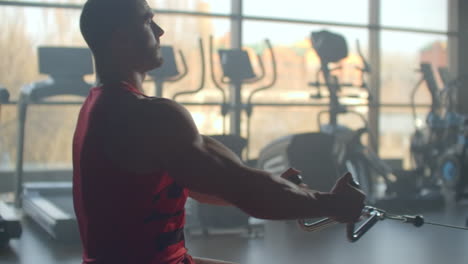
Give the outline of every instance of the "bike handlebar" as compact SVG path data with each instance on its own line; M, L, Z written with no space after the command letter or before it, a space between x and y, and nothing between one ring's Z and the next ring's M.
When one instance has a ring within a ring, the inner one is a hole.
M173 95L172 99L175 101L178 97L182 95L195 94L199 92L204 88L205 82L205 70L206 72L205 65L205 53L203 47L203 41L200 37L199 40L199 51L201 63L201 75L200 73L201 79L198 88L192 91L182 91L177 93ZM184 67L184 73L187 74L188 70L186 62L184 57L181 51L180 50L180 54Z

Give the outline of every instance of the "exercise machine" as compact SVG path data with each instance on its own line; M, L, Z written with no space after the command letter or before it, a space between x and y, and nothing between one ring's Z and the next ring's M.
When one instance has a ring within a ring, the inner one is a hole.
M222 100L219 104L221 108L221 114L223 118L223 123L222 134L209 136L219 141L230 149L240 157L242 157L245 148L247 151L244 160L248 160L248 143L250 132L250 118L253 112L252 101L255 94L273 86L276 81L276 65L273 48L267 39L266 45L272 60L272 72L271 80L265 85L253 89L249 95L245 104L242 102L241 93L242 86L246 84L254 84L266 79L264 64L260 54L256 54L260 69L260 74L258 75L254 72L249 54L245 50L239 49L219 49L217 52L219 60L215 60L215 54L213 42L213 38L210 37L209 45L210 73L211 78L215 86L220 93ZM243 212L236 208L202 204L198 204L197 209L197 213L203 234L208 235L213 228L222 229L229 229L242 227L246 228L251 235L254 231L252 227L260 223ZM241 135L229 134L226 133L226 117L230 112L238 110L234 106L227 102L227 90L234 86L233 92L238 101L246 112L248 120L247 138L243 138ZM174 95L173 99L176 100L179 96L195 94L201 91L204 86L204 81L198 89L180 92ZM215 68L221 68L223 75L220 79L215 73ZM205 75L204 66L202 66L201 79L203 80ZM215 61L219 61L221 65L215 66ZM200 48L200 53L204 54L203 48ZM200 47L204 46L200 41Z
M7 103L9 100L10 95L7 89L2 87L0 87L0 103Z
M465 117L456 112L455 107L454 95L457 89L457 84L448 80L448 72L444 69L439 69L440 78L444 83L444 89L439 89L433 71L431 64L423 63L419 66L423 77L413 90L412 95L413 116L416 120L414 97L421 83L425 83L430 93L432 101L430 110L426 117L426 122L424 127L416 129L411 139L411 152L415 170L420 171L420 185L435 189L441 189L441 192L447 195L454 191L461 181L461 169L463 165L465 145Z
M468 144L468 116L458 113L456 107L458 102L457 101L458 91L461 87L461 82L459 78L454 78L449 72L447 67L439 67L438 70L439 76L445 88L442 91L442 97L445 103L445 117L447 124L447 138L451 139L449 143L451 147L448 150L445 158L446 162L442 162L442 172L441 174L444 186L455 193L455 200L457 201L468 198L468 175L468 155L467 150ZM450 160L456 160L454 165L450 164ZM455 170L450 170L455 167Z
M245 139L245 143L246 152L244 158L245 161L249 161L249 144L251 129L251 119L253 112L253 99L255 95L274 86L277 79L277 69L274 51L270 42L267 38L265 44L271 59L271 69L272 75L268 83L252 90L248 96L245 105L242 101L242 87L246 84L255 84L261 82L266 78L265 65L261 54L257 54L256 57L259 67L260 74L256 74L253 69L250 57L247 51L240 49L218 49L219 60L223 75L220 80L215 76L214 63L213 38L210 36L210 64L211 78L217 89L221 92L222 96L223 135L226 135L226 128L225 124L227 114L231 111L236 111L236 109L226 103L226 94L225 90L233 86L235 97L245 111L247 118L247 134Z
M345 83L340 83L337 76L332 74L335 69L330 68L329 64L338 62L347 57L348 51L345 39L340 35L326 31L313 32L311 36L314 48L320 58L321 66L316 75L318 79L308 85L317 88L317 93L310 97L317 99L325 98L320 87L326 87L328 91L329 103L329 109L319 113L318 120L320 131L316 132L290 135L276 140L265 147L260 153L258 166L277 175L289 167L301 168L305 183L320 191L327 191L332 187L338 176L347 171L352 172L356 181L360 183L363 189L368 195L369 200L373 201L373 183L370 172L368 161L372 159L372 166L381 173L386 174L391 170L380 159L361 143L361 136L368 131L366 119L359 113L351 111L344 105L340 103L339 96L342 87L359 87L369 92L364 80L364 74L370 71L370 67L361 54L364 67L360 68L361 74L361 84ZM338 116L347 113L358 115L365 125L364 128L354 131L338 123ZM326 112L329 116L329 121L325 125L322 121L322 117ZM323 78L324 82L319 81L320 74Z
M434 222L426 221L422 215L402 215L390 213L384 210L371 206L366 205L361 212L358 226L356 228L356 223L348 223L346 226L346 233L348 241L355 242L361 238L378 222L386 219L399 221L403 223L408 223L413 225L416 227L420 227L426 224L441 227L454 229L468 231L467 227L448 225ZM323 218L318 220L314 219L301 219L297 220L299 227L305 231L310 232L318 231L336 224L339 223L331 218ZM298 185L303 183L303 177L300 175L293 175L288 178L288 180ZM355 182L351 180L350 184L357 188L361 187Z
M48 171L42 171L46 174L54 174L60 176L64 181L25 182L25 176L29 173L24 167L24 157L26 136L25 129L29 105L49 105L57 103L63 105L82 105L82 100L75 102L55 102L47 100L56 96L71 95L82 97L87 96L92 85L84 81L83 76L94 73L91 53L87 48L38 47L39 73L51 76L47 80L33 83L22 87L18 103L18 132L16 170L16 184L15 203L18 208L22 208L25 215L29 217L40 226L54 238L62 241L78 239L78 229L72 201L72 170Z
M163 62L162 66L153 70L148 72L148 74L153 80L155 84L155 97L163 97L164 89L164 84L167 82L173 83L182 80L188 73L188 69L185 58L184 54L180 49L178 52L179 56L182 63L182 72L180 72L177 66L175 52L172 46L165 45L160 47L161 55L162 53Z
M4 201L0 200L0 249L7 246L11 238L12 239L16 239L20 238L22 231L20 220L20 217L17 213L14 207ZM9 102L9 93L6 88L0 87L0 109L2 104Z
M364 89L368 96L364 98L355 95L351 97L358 97L369 102L372 98L363 76L370 71L370 67L358 47L358 51L362 60L363 67L358 67L361 77L361 84L342 83L334 73L336 69L330 68L329 64L338 62L347 57L348 51L346 41L341 35L327 31L318 31L311 34L313 46L320 59L321 66L316 75L322 76L323 82L318 80L309 84L319 90L311 98L323 98L320 87L324 87L328 90L329 106L328 110L320 112L317 119L321 131L317 132L290 135L276 140L268 145L261 151L258 164L259 168L278 174L290 167L301 168L305 183L320 191L329 191L338 177L347 172L351 172L355 180L366 194L368 203L388 208L395 208L403 204L409 207L432 207L444 204L441 195L421 189L405 188L406 182L400 179L405 175L413 175L414 171L395 170L391 167L362 142L362 136L366 134L371 142L375 140L374 136L370 132L366 119L361 113L352 111L340 102L340 95L343 87L358 87ZM364 125L361 129L354 130L339 124L338 117L345 114L353 114L359 117ZM377 191L377 177L381 178L385 187L385 191ZM322 122L322 117L325 112L329 116L328 123Z

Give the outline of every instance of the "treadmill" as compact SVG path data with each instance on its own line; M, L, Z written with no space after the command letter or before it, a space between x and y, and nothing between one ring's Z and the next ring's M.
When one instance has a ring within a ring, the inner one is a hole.
M51 105L55 104L66 105L81 105L83 100L72 102L60 102L47 100L55 96L72 95L86 97L92 85L84 81L83 76L94 73L92 58L90 50L86 48L58 47L38 47L39 73L51 76L47 80L33 83L22 87L18 103L18 132L16 170L15 207L23 209L23 214L33 220L54 238L60 241L76 241L79 237L76 219L73 207L72 192L72 169L56 171L52 170L40 171L28 171L24 168L25 134L25 127L27 119L28 105ZM65 181L53 181L38 182L38 181L25 182L25 176L29 176L28 180L33 178L33 174L41 174L58 176Z
M22 231L20 221L20 217L17 213L15 209L9 204L1 200L0 201L0 249L8 244L8 243L11 238L16 238L14 239L20 238ZM0 87L0 115L1 113L1 104L9 103L9 93L6 88Z

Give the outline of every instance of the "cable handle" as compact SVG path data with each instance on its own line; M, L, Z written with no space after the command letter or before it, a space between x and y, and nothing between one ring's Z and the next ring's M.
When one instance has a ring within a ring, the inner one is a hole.
M384 215L378 210L372 207L368 206L366 206L363 210L361 215L361 219L363 217L367 217L367 218L364 223L360 225L356 228L356 227L355 223L351 223L347 224L347 229L346 231L348 240L351 242L355 242L358 240L368 231L380 220L384 220Z
M351 242L355 242L358 240L379 221L383 219L383 214L378 210L370 206L366 206L363 210L361 214L361 218L367 218L365 222L356 229L355 223L351 223L347 224L346 232L348 240ZM338 223L340 223L331 218L323 218L323 219L309 223L304 219L296 220L301 228L306 231L311 232L317 231L331 226ZM303 184L303 177L298 174L287 177L289 178L286 179L297 185ZM359 185L355 181L351 180L350 184L354 187L359 188Z

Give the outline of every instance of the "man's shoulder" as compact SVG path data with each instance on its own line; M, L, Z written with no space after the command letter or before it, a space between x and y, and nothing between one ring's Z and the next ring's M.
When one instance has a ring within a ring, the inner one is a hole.
M189 112L185 107L173 100L165 98L151 97L147 97L143 98L138 98L138 110L142 113L144 117L153 118L163 118L167 121L172 122L176 122L191 121L191 116Z
M149 97L139 97L130 99L130 109L122 109L122 111L127 112L123 118L118 118L117 125L112 127L112 133L106 140L108 143L106 149L109 159L119 164L124 162L127 169L132 171L136 170L141 171L154 171L154 166L175 155L179 150L192 142L198 133L194 124L185 108L173 100L163 98Z
M166 108L168 109L173 108L177 111L177 108L182 108L184 107L175 101L167 98L157 97L140 97L139 99L138 97L138 102L142 105L146 107L157 109L162 108Z

